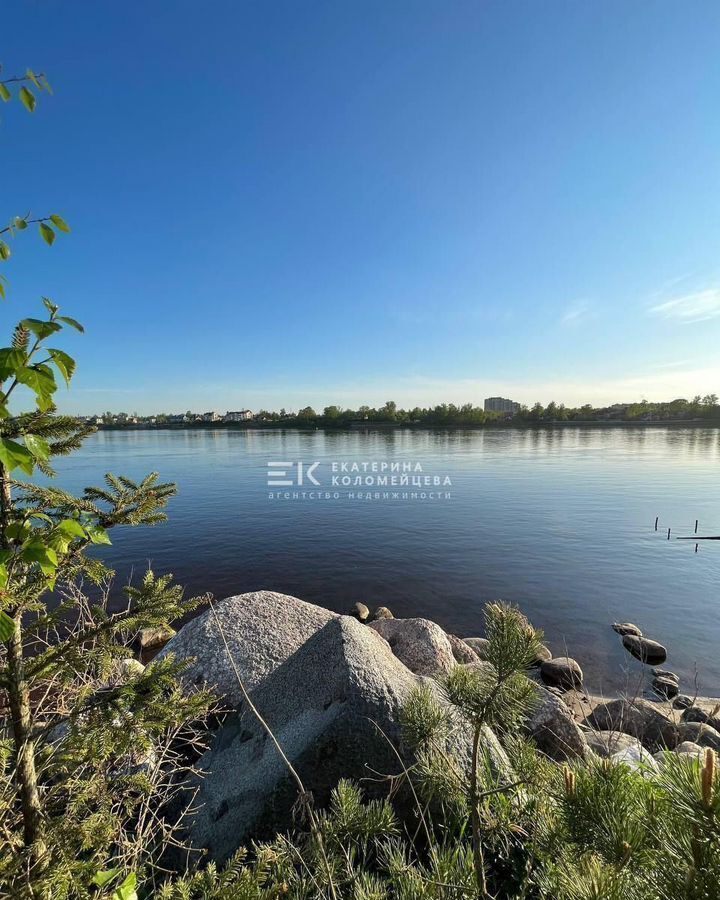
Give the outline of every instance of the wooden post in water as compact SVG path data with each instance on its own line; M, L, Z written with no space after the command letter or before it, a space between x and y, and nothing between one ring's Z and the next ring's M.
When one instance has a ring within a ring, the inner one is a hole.
M669 542L671 533L671 528L668 528L667 539Z
M695 523L694 533L697 535L699 519L698 521L696 518Z
M659 516L656 516L654 529L657 533L658 529Z

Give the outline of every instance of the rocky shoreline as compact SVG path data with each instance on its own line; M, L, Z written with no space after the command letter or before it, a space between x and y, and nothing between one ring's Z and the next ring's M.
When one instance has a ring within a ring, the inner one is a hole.
M183 676L189 689L212 686L230 711L219 725L211 746L198 763L197 800L184 824L189 841L217 861L226 861L241 844L289 827L298 793L285 764L289 761L319 805L325 803L340 777L359 781L371 797L385 795L388 781L412 762L404 754L402 708L418 686L429 692L440 708L448 705L440 683L456 666L487 667L488 640L480 636L460 637L446 632L435 622L421 618L396 619L385 606L373 611L358 603L344 616L287 595L263 591L226 598L183 626L159 652L158 660L171 656L187 665ZM656 700L637 696L600 697L584 691L582 666L569 656L554 657L549 647L543 644L528 674L537 687L537 703L520 728L544 755L562 765L599 757L640 770L649 777L660 771L669 753L704 758L708 747L720 752L720 700L681 694L677 676L660 667L668 657L664 647L644 636L632 622L613 624L626 649L650 677ZM483 749L494 767L512 777L513 762L491 729L483 729ZM461 728L448 736L447 753L462 766L469 757L468 736ZM252 706L262 714L262 723L252 711Z

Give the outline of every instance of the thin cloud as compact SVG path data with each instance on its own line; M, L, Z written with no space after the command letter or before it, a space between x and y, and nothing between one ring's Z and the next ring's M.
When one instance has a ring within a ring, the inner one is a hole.
M688 294L651 307L648 313L687 324L701 322L720 317L720 289L710 289Z
M582 300L574 303L567 307L560 319L560 323L564 325L575 323L590 314L592 310L592 306L589 301Z

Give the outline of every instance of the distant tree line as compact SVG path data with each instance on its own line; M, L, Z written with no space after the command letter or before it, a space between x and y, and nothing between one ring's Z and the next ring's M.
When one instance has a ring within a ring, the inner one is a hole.
M720 421L720 407L717 394L697 395L692 400L678 399L668 402L649 402L645 400L635 403L598 407L587 404L577 407L551 402L546 406L538 403L531 407L523 406L514 414L486 411L481 407L469 403L464 405L442 404L431 407L399 408L393 400L378 408L362 406L357 409L345 409L334 405L325 407L320 413L308 406L301 409L296 414L261 410L254 417L256 422L272 423L302 427L340 427L356 423L440 426L477 426L507 423L521 425L573 421L582 422L615 420L620 421L651 421L704 419Z

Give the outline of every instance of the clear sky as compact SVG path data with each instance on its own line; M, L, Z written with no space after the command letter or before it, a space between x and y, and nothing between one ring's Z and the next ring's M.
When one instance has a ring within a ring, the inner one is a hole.
M1 57L6 75L29 67L46 71L56 92L30 116L15 103L0 109L2 216L59 211L74 229L50 249L26 235L5 268L12 290L2 309L3 327L44 293L86 324L87 334L67 339L80 364L76 386L59 401L66 411L173 411L399 403L476 402L497 393L525 402L599 403L720 393L720 7L716 0L586 0L474 0L212 1L15 0L3 8Z

